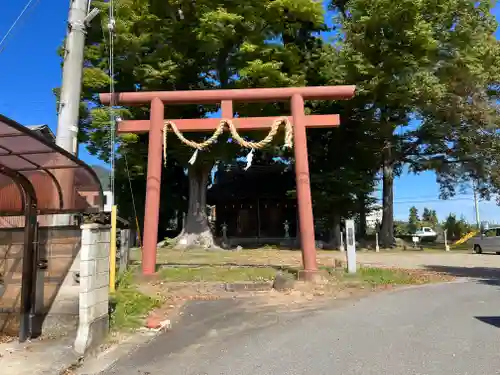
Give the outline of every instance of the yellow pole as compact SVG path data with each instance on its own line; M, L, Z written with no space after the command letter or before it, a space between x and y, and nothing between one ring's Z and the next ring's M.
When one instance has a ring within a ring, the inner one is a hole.
M117 206L113 204L111 212L111 225L110 248L110 258L109 265L110 263L109 282L110 292L115 292L116 274L116 237L117 231L116 233L117 215Z

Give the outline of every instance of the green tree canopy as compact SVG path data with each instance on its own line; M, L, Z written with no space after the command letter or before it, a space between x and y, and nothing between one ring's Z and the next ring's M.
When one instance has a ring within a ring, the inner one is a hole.
M249 2L216 0L178 1L123 0L117 3L115 9L114 76L110 78L107 7L107 1L94 1L93 5L103 9L101 23L88 32L85 54L80 128L82 141L87 142L89 151L104 160L110 160L110 110L99 103L97 93L107 91L112 78L116 91L157 90L177 90L289 86L305 85L313 67L308 61L321 46L321 41L316 34L325 29L322 3L312 0L261 0ZM188 237L187 242L209 247L214 243L207 223L204 205L209 172L215 162L223 162L247 153L233 142L229 142L226 134L209 151L200 153L194 166L188 166L186 162L194 152L170 137L167 148L169 161L168 168L189 168L189 203L181 189L185 184L174 182L169 192L180 195L173 206L184 205L188 208L187 231L195 235ZM147 135L125 135L120 138L118 152L119 158L128 153L132 177L144 181L146 171ZM168 118L200 118L219 109L213 105L191 105L166 108ZM237 105L234 110L241 115L280 115L290 110L279 103L259 106L246 104ZM148 107L121 107L116 110L122 118L148 119ZM204 133L191 133L187 138L199 142L208 136ZM244 134L255 139L264 138L262 133ZM180 175L173 170L168 176ZM123 173L118 178L126 178Z
M436 170L444 198L454 194L457 186L474 178L483 197L498 192L500 185L497 98L500 52L494 34L497 24L491 13L491 2L470 0L332 0L330 6L336 11L333 42L325 43L318 33L326 30L322 3L314 0L257 0L252 2L220 0L122 0L116 4L116 31L114 51L115 74L110 78L107 1L93 1L94 5L102 9L101 23L95 22L88 33L85 55L80 128L81 141L86 142L90 152L107 161L110 156L110 110L99 103L97 93L106 92L112 78L116 91L205 89L340 84L355 84L358 92L353 100L335 103L307 102L309 113L340 113L343 124L337 129L308 131L310 171L316 214L331 218L332 224L339 227L339 216L349 217L364 211L380 170L383 184L383 221L380 235L381 245L389 248L393 243L393 180L407 163L411 171ZM196 234L188 240L212 246L203 206L209 170L216 163L230 162L247 153L224 135L209 151L200 153L193 168L186 164L193 151L170 136L164 188L161 212L168 216L187 209L189 231ZM144 197L148 135L122 135L118 147L118 204L131 210L123 155L127 155L136 196ZM290 111L284 103L266 104L239 103L234 110L241 115L280 115ZM170 118L201 118L219 109L214 105L168 106L166 115ZM147 107L119 107L114 109L123 118L145 119L149 116ZM256 162L266 163L279 155L293 162L291 155L272 147L256 154ZM190 133L187 138L197 141L206 139L207 133ZM261 131L244 134L251 139L263 139ZM429 213L430 222L437 222L437 215Z
M420 219L419 220L418 212L417 208L414 206L412 206L409 211L408 228L408 232L412 234L416 232L418 228Z
M463 216L457 220L456 216L457 215L450 213L446 219L445 224L444 222L443 227L447 232L448 238L452 239L457 240L472 230L471 226L467 222Z
M434 227L438 224L438 220L436 211L425 207L423 211L422 218L422 225Z
M456 183L473 175L482 175L483 185L494 186L490 180L497 174L483 164L484 156L497 150L496 136L490 137L498 117L492 99L496 99L499 47L493 34L497 25L492 13L490 1L454 0L406 0L395 2L387 0L333 0L332 7L340 11L339 26L341 30L339 44L342 70L337 74L338 79L358 85L358 95L353 104L367 126L373 126L378 130L375 142L381 145L380 165L383 175L383 219L381 231L381 244L386 247L393 245L393 181L403 163L409 163L414 171L429 169L437 170L442 189L452 195ZM422 121L419 127L415 121Z

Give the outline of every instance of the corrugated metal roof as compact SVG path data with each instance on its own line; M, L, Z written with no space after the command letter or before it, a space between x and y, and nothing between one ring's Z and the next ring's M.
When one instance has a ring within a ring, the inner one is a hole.
M0 214L17 216L25 213L25 196L36 197L36 208L39 214L48 214L89 212L103 207L103 198L101 186L98 178L93 169L82 161L56 145L54 141L54 135L47 125L37 125L26 127L0 114ZM91 207L81 194L95 192L98 200L94 203L98 208Z
M56 138L54 133L52 131L48 125L44 124L39 124L41 125L31 125L25 126L29 129L41 135L46 139L52 142L55 142Z

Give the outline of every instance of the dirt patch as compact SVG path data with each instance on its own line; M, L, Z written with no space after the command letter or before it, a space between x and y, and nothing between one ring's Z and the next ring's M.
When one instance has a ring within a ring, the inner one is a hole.
M309 308L336 300L340 300L348 298L360 298L375 292L392 289L404 285L416 285L454 280L452 276L423 270L414 270L387 268L361 268L356 275L348 275L343 268L325 268L326 282L316 284L301 282L296 282L292 290L280 292L273 289L266 291L226 292L225 282L169 282L161 280L142 281L137 287L140 292L163 301L164 302L150 313L161 319L174 319L186 301L203 300L214 300L226 298L234 298L251 300L254 307L276 306L282 309L298 309Z
M284 292L280 292L273 290L258 295L259 300L263 304L295 309L300 308L309 308L322 304L329 303L333 300L356 299L364 297L372 293L394 289L406 285L419 285L438 282L446 282L454 279L452 276L435 272L419 270L389 269L365 268L359 270L358 274L353 276L346 274L341 270L330 270L330 277L327 283L319 284L315 284L299 282L296 283L294 289Z

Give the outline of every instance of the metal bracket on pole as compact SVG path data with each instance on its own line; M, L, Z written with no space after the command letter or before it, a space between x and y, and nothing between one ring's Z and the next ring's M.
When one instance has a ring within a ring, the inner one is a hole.
M112 32L114 32L116 23L114 18L112 18L111 20L110 18L108 25L107 25L109 30Z
M97 8L92 8L94 9L90 10L84 20L84 23L87 25L89 25L92 20L100 13L100 10ZM90 2L89 5L90 7Z

